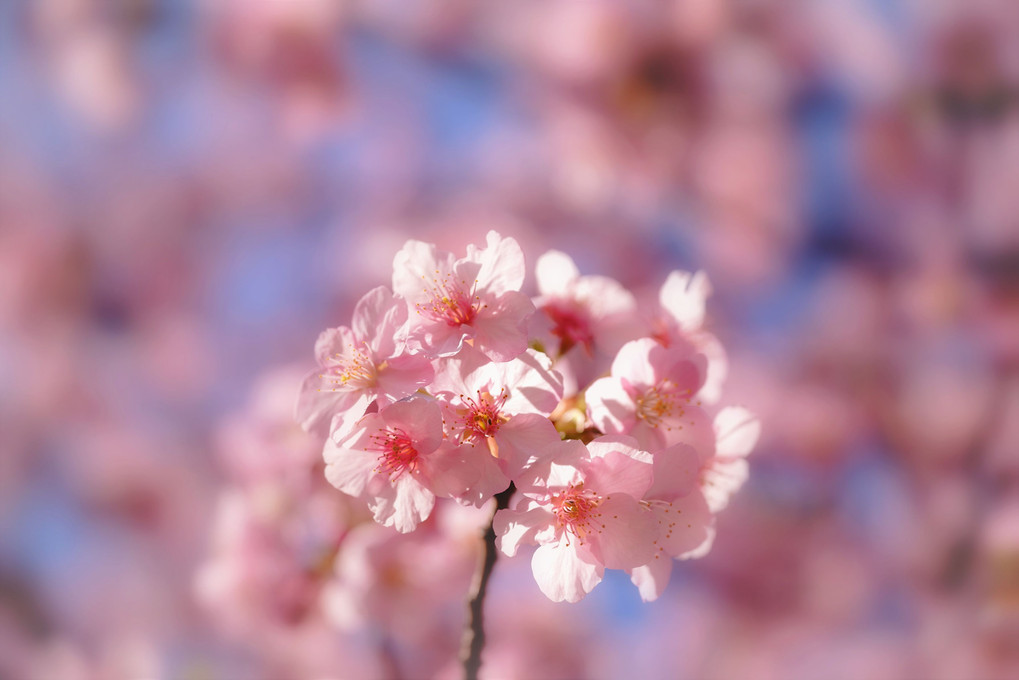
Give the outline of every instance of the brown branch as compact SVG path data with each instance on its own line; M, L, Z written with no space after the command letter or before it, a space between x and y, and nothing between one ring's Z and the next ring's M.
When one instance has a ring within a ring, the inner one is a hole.
M483 536L484 548L469 596L467 612L467 620L462 639L460 656L464 671L464 680L477 680L481 664L481 656L485 643L485 637L483 617L483 607L489 579L497 557L495 541L494 521L495 513L502 509L508 508L509 501L516 489L511 482L509 488L495 495L496 507Z

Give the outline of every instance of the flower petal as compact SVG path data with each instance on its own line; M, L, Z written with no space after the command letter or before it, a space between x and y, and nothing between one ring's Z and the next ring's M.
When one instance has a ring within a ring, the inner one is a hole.
M645 494L645 498L670 501L690 493L698 485L700 470L700 460L698 454L691 446L684 444L677 444L655 453L653 464L654 477L652 485Z
M454 259L451 253L437 250L436 245L415 240L408 240L400 251L394 256L392 289L394 293L405 299L411 309L418 303L427 302L431 296L431 283L436 277L441 278L452 271Z
M712 513L718 513L728 505L732 495L742 487L749 475L749 467L745 458L730 458L726 459L716 458L709 462L702 474L701 488Z
M417 390L428 385L433 380L434 370L428 358L422 355L405 354L388 360L378 370L376 377L376 386L380 403L387 404L414 394Z
M385 526L391 526L401 533L407 533L413 530L430 515L435 503L435 495L420 485L412 474L404 474L395 479L393 485L386 485L369 503L374 519Z
M657 548L654 542L659 534L654 515L631 496L621 493L608 496L598 508L599 516L595 521L601 524L600 530L590 536L588 542L592 553L606 568L619 569L628 569L640 566L652 559Z
M647 602L654 601L663 593L669 582L673 566L673 559L660 550L652 560L646 565L630 570L631 582L637 586L642 601Z
M442 413L437 403L425 397L413 397L393 403L381 410L379 414L387 427L402 430L413 442L415 450L421 455L427 455L439 447L443 438Z
M658 540L668 554L677 557L689 556L694 553L713 537L713 525L714 519L703 495L698 489L669 503L652 503L652 511L659 525L661 534Z
M620 379L613 377L597 379L586 391L586 407L588 416L599 430L607 434L630 434L637 421L636 415L637 407L635 401Z
M652 482L653 468L651 455L637 448L637 442L629 437L616 435L600 437L588 443L587 447L591 457L589 461L581 465L584 475L586 487L604 495L622 493L637 499L642 498Z
M660 426L656 429L662 434L662 441L665 446L671 446L677 444L686 444L690 446L697 452L702 464L712 458L715 454L715 433L709 416L701 407L690 404L684 407L682 415L677 418L669 419L667 429Z
M327 328L321 332L316 341L314 351L317 362L320 366L325 367L335 364L338 358L346 355L358 344L354 332L349 328L345 327Z
M493 527L496 534L496 545L504 554L510 557L515 556L521 544L526 543L530 544L535 542L535 535L539 530L551 526L555 520L553 514L533 501L528 503L526 508L522 510L508 509L499 510L496 514L493 521Z
M703 353L707 360L706 375L703 385L700 390L699 395L706 403L715 404L720 399L723 385L728 373L728 357L724 348L717 338L710 334L703 332L697 335L696 340L699 351Z
M515 238L500 236L496 231L489 231L486 236L486 247L479 250L472 245L467 247L467 259L477 262L481 265L477 276L478 290L497 295L510 291L519 291L523 283L526 272L523 253Z
M503 469L510 478L517 480L524 468L541 458L551 456L562 441L554 425L546 418L536 414L521 414L513 417L501 426L494 437L498 445L499 459L503 464Z
M378 359L392 356L396 349L396 334L407 318L407 307L404 301L396 298L386 286L379 286L366 293L359 301L355 307L351 324L351 329L357 338L368 343Z
M535 272L538 289L541 295L554 296L562 296L574 282L581 276L572 258L558 250L549 250L538 258L535 264Z
M326 464L325 475L330 484L347 494L357 497L363 496L373 478L379 475L375 471L377 461L376 457L360 448L358 438L366 438L367 429L359 428L354 437L339 444L330 439L326 441L323 452L323 456Z
M487 364L472 374L468 382L475 387L487 387L494 394L504 386L509 388L509 396L504 404L504 411L515 414L532 413L547 416L555 410L563 396L563 385L562 376L551 367L551 361L547 356L532 349L528 349L513 360L508 362Z
M743 457L749 454L756 444L760 434L760 420L752 413L743 407L731 406L722 409L716 416L714 422L714 430L717 438L716 447L716 456L721 457Z
M659 302L662 307L675 321L681 329L688 332L700 329L704 322L706 301L711 292L711 286L706 274L702 271L693 274L681 271L673 271L667 278L659 292Z
M343 413L351 415L355 419L363 415L371 401L371 396L365 393L345 390L333 391L334 380L319 369L317 369L307 375L301 385L295 407L295 418L306 431L324 434L330 421L336 414Z
M540 545L532 557L532 572L541 591L552 601L578 602L602 580L604 567L590 559L589 555L584 554L575 542L568 545L565 538L556 543Z
M507 361L518 356L527 349L527 320L535 311L534 305L525 294L515 291L508 291L495 298L491 298L479 312L473 323L475 347L495 361Z
M617 379L624 379L635 389L642 391L656 384L663 376L658 375L651 361L652 353L656 348L661 349L661 345L652 338L642 338L624 344L617 354L611 366L611 375Z

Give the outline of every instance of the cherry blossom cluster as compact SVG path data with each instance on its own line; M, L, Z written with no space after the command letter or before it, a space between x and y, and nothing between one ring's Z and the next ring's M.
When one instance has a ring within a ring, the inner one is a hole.
M371 289L356 305L350 325L323 331L315 346L318 367L303 383L295 412L304 429L328 434L324 450L326 479L336 488L366 503L376 522L409 533L430 516L438 497L480 507L496 494L515 488L511 505L494 516L497 546L510 557L523 545L536 545L531 568L541 591L552 600L576 602L601 581L605 568L626 570L645 601L657 598L668 582L674 560L704 555L714 539L714 517L748 476L746 459L758 436L758 419L741 407L718 408L727 365L723 349L703 325L710 285L703 273L672 272L651 303L643 304L614 279L582 275L568 255L551 250L536 261L537 298L522 293L526 273L523 253L515 240L489 231L484 247L469 245L463 258L413 239L394 256L392 288Z

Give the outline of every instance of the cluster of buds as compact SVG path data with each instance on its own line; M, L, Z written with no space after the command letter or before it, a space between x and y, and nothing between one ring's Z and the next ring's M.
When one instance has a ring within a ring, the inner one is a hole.
M326 329L315 344L318 368L303 381L296 416L306 430L328 433L324 451L326 479L338 489L365 502L377 522L408 533L431 515L437 497L479 507L497 494L517 490L508 508L498 510L493 520L499 550L512 557L522 544L536 544L531 569L542 592L552 600L576 602L601 581L605 568L626 570L645 601L657 598L668 583L673 561L705 554L714 538L714 516L747 477L746 456L757 441L759 426L755 417L740 407L718 408L727 360L716 338L704 329L705 303L711 288L704 274L671 273L653 304L643 305L617 281L599 276L582 276L569 256L553 250L537 259L538 298L521 293L525 275L524 255L516 241L489 231L484 247L469 246L463 258L421 241L408 241L395 257L392 290L382 286L367 293L356 306L350 326Z

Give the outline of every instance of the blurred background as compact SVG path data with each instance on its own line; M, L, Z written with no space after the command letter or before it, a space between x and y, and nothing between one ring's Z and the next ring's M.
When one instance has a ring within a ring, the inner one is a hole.
M549 604L532 581L526 557L499 561L489 607L488 677L975 680L1019 676L1019 3L966 0L515 0L6 0L0 3L0 678L457 678L455 659L478 514L445 509L410 541L393 545L321 479L320 447L289 420L319 330L348 322L353 303L370 287L389 282L394 252L411 236L460 252L491 228L519 239L530 264L549 247L567 251L585 274L604 274L652 295L671 269L706 270L713 284L708 323L731 355L725 403L745 404L763 418L763 438L751 458L750 482L721 516L715 549L704 559L679 563L664 597L645 606L624 574L615 573L579 605Z

